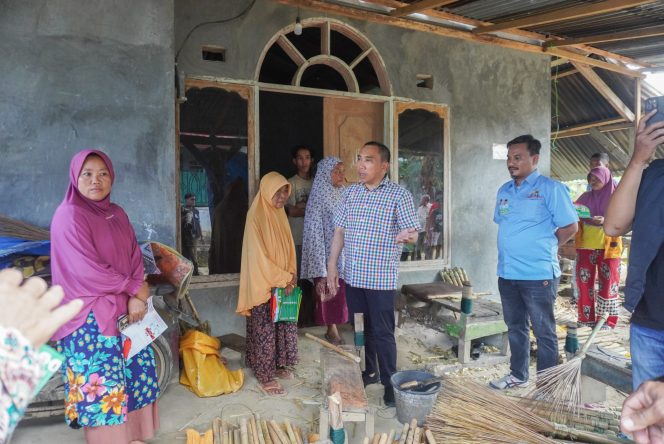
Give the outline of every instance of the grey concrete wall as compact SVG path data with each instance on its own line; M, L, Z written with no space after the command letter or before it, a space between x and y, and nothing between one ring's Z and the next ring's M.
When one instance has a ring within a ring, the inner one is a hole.
M365 23L329 15L361 31L377 48L386 65L394 95L423 101L448 104L450 111L451 145L451 197L451 247L452 265L464 267L470 274L476 291L497 291L496 276L496 228L492 221L495 194L500 185L509 179L504 160L492 160L492 143L504 143L518 135L530 133L543 142L540 169L545 174L549 173L550 100L549 57L370 23ZM199 22L234 17L250 3L246 0L228 0L222 7L214 0L176 0L176 47L182 47L178 63L187 75L204 75L243 80L254 80L259 55L270 38L282 28L292 24L297 14L297 9L265 0L258 0L251 10L241 18L219 25L206 25L193 32L187 42L183 43L184 36ZM203 44L219 45L226 48L227 61L222 63L201 60L200 49ZM434 280L435 270L402 273L401 282ZM415 87L417 73L434 75L434 86L432 90ZM323 16L313 11L301 9L300 14L303 19Z
M45 227L49 225L52 214L64 195L68 179L68 166L72 155L82 149L93 147L104 149L113 160L117 177L111 198L126 210L140 239L153 238L169 244L175 243L174 71L173 67L174 9L173 0L1 0L0 5L0 69L3 85L0 104L0 213Z

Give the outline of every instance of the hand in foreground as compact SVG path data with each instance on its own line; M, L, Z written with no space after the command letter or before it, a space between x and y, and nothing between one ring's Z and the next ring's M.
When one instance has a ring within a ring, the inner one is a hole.
M645 165L650 162L654 155L657 145L664 143L664 121L662 121L646 126L646 121L658 111L654 110L643 116L639 122L635 141L634 150L630 163L635 163L641 165Z
M52 336L55 331L78 314L83 305L83 301L78 299L60 306L64 293L60 286L54 286L49 289L43 279L35 277L30 278L21 285L23 277L20 271L11 268L0 271L0 320L0 326L17 329L37 348L44 344Z
M604 221L604 217L602 216L594 216L593 218L592 216L592 221L593 221L595 225L599 226L603 225Z
M128 313L128 320L130 324L142 320L147 312L147 303L137 297L131 297L128 302L128 307L127 305Z
M336 295L339 288L338 278L339 280L338 271L336 264L328 264L327 275L327 290L329 294Z
M634 440L637 444L656 443L664 443L664 382L646 381L633 393L624 401L621 414L620 427L623 432L629 433L633 433Z
M414 243L417 239L418 233L416 228L407 228L398 233L395 240L396 244L410 243Z

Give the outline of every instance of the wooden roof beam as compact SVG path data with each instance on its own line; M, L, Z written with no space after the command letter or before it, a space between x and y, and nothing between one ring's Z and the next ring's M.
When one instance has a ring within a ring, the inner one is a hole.
M623 63L650 68L654 67L654 65L637 60L587 45L583 44L578 44L572 46L588 54L594 54L620 61ZM440 20L447 20L461 24L478 27L491 25L492 23L461 16L444 11L432 9L423 12L427 15ZM550 37L535 32L519 29L511 29L508 34L518 37L522 37L537 40L544 42ZM365 0L376 5L394 8L406 7L410 4L395 0Z
M438 7L444 6L448 4L453 3L458 0L419 0L419 1L409 4L406 6L398 7L390 12L390 15L394 17L401 17L417 12Z
M633 128L634 124L632 123L625 123L623 119L618 118L616 119L610 119L571 126L560 130L556 132L555 129L552 129L551 139L559 139L569 137L573 137L585 135L588 135L590 128L599 127L601 132L624 130L625 129Z
M641 29L603 34L579 38L575 38L560 40L553 40L545 42L545 46L550 47L571 46L571 45L618 41L635 39L651 37L664 35L664 25Z
M490 33L507 29L528 27L557 22L617 11L653 2L655 0L606 0L606 1L564 8L557 10L506 21L501 23L480 27L473 30L474 33L481 34Z
M582 63L572 62L572 64L593 86L609 103L625 120L633 122L636 116L599 76L591 67L583 64Z
M551 48L545 52L541 46L512 40L490 35L476 35L471 32L442 26L436 24L426 23L398 17L393 17L378 12L330 3L320 0L275 0L276 2L302 8L308 8L354 19L395 26L406 29L430 33L452 38L456 38L471 41L478 43L491 44L526 52L542 54L549 53L553 55L571 60L580 61L588 65L605 69L632 77L641 77L641 73L617 64L610 63L590 58L582 54L559 48Z

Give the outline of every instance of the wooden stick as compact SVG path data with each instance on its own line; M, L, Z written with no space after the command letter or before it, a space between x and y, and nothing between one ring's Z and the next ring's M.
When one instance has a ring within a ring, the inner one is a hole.
M428 444L437 444L435 439L431 431L427 429L426 428L425 434Z
M227 429L225 432L224 440L224 444L232 444L232 435L231 431Z
M389 444L393 444L395 434L395 430L393 429L391 429L388 435L387 442Z
M413 444L418 444L420 443L422 428L418 427L415 430L415 431L413 439Z
M270 419L269 424L273 426L275 431L276 432L278 437L282 444L287 444L290 442L287 435L286 435L276 421Z
M221 429L222 422L221 418L217 417L215 417L213 421L213 440L214 444L222 444L222 440Z
M365 436L363 440L363 444L369 444L369 437Z
M385 433L381 433L380 436L379 444L387 444L388 439L388 435Z
M246 418L242 418L240 422L240 428L241 444L249 444L248 433L247 424L247 420Z
M406 422L403 426L401 434L399 441L399 444L405 444L406 440L409 430L409 424L407 423Z
M257 427L255 419L253 415L253 414L249 416L249 424L251 432L251 435L253 439L254 444L262 444L259 439Z
M260 425L265 441L266 444L273 444L273 442L269 433L268 427L266 421L261 419L260 424Z
M306 337L315 341L327 348L332 350L345 357L352 360L357 363L360 363L361 359L360 357L346 351L334 345L327 341L321 339L309 333L305 333Z
M266 444L260 424L260 419L259 415L253 415L251 418L251 422L256 432L257 437L258 441L259 444Z
M237 428L236 427L233 431L233 444L241 444L241 434L239 429Z
M300 428L298 427L294 427L295 436L297 441L297 444L303 444L302 433Z
M375 434L372 440L372 444L379 444L380 438L380 433L375 433Z
M227 422L222 420L221 423L221 434L222 444L231 444L227 441L228 437L227 434L228 430L228 427Z
M410 423L409 428L408 434L406 440L406 444L413 444L413 439L415 430L417 427L417 419L413 418Z
M288 419L284 419L284 424L286 428L286 431L290 440L291 444L297 444L297 440L294 432L290 423Z
M269 421L266 423L269 434L273 444L288 444L286 443L282 443L277 432L271 423L273 421Z

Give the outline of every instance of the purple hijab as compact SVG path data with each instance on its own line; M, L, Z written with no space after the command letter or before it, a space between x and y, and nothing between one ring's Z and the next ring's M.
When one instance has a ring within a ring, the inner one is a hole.
M610 170L606 167L600 166L591 170L588 176L592 175L599 179L604 186L598 191L592 190L584 193L577 199L577 203L584 205L588 207L592 216L604 216L609 203L609 201L616 187L612 178Z
M51 223L51 264L53 284L62 285L65 295L62 303L79 298L84 301L84 306L77 316L58 330L53 336L53 340L59 340L73 332L85 323L89 313L93 312L101 333L106 336L116 336L118 332L116 324L118 317L126 313L128 299L136 294L143 283L144 273L142 257L133 229L125 212L110 201L110 195L100 201L94 201L82 196L77 187L79 173L88 156L97 155L103 160L109 170L112 184L115 177L111 161L105 153L97 150L83 150L71 159L69 175L70 180L65 198L56 210Z

